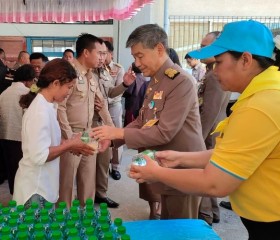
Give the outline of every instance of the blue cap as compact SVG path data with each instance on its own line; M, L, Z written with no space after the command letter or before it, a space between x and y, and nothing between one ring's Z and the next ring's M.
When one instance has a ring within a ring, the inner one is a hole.
M208 46L202 48L188 53L193 58L204 59L218 55L228 51L244 52L248 52L255 55L271 58L273 54L274 47L273 36L270 30L263 24L259 22L251 20L242 21L232 22L225 25L221 33L213 43Z

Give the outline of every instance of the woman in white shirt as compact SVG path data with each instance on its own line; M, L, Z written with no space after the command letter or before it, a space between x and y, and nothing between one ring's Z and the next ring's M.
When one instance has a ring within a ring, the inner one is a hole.
M42 70L36 85L31 86L30 91L27 95L22 96L20 102L21 106L28 108L23 116L22 133L22 143L23 157L19 163L19 167L15 178L14 193L13 198L19 204L24 204L27 209L33 202L38 202L42 208L47 200L53 203L57 202L59 190L59 156L66 151L70 151L76 154L93 154L93 149L80 140L81 135L79 134L64 142L61 142L61 133L57 118L57 106L56 102L61 102L67 97L72 88L77 77L75 70L70 63L62 59L54 59L46 64Z

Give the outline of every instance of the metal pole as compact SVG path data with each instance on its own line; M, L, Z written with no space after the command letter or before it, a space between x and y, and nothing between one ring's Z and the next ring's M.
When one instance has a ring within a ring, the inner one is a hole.
M169 34L169 21L168 16L169 18L168 11L168 0L164 0L164 29L167 34Z

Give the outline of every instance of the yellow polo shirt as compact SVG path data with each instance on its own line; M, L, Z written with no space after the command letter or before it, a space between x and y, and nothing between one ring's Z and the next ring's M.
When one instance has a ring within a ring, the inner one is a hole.
M231 115L220 130L221 134L217 139L217 143L211 158L211 163L222 170L244 181L237 190L230 194L230 200L234 211L239 215L249 220L268 222L280 220L280 213L279 209L280 203L280 73L276 67L270 67L253 79L249 85L241 95Z

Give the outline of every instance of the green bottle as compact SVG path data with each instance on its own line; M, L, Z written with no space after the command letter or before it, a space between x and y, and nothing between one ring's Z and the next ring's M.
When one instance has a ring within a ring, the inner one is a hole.
M144 157L144 156L148 156L149 157L153 160L155 160L155 152L157 151L153 150L146 150L144 151L143 151L135 155L132 159L132 164L135 165L140 166L144 166L146 165L146 161Z
M90 142L90 138L88 132L87 131L83 131L81 138L81 142L82 141L85 143L89 143Z
M46 238L45 237L45 233L42 231L38 231L34 233L34 238L32 239L39 240L45 240Z
M48 239L62 240L63 240L63 236L61 231L54 231L50 234L50 238Z
M113 233L111 232L107 232L104 234L104 238L102 239L107 240L113 240Z
M17 203L15 200L10 200L8 204L9 209L10 207L10 212L12 212L16 211Z
M30 238L29 239L29 235L28 231L22 231L17 234L17 238L15 239L22 240L29 240Z
M17 219L10 219L8 223L11 231L12 236L15 238L17 234L18 230L18 226Z
M121 240L130 240L130 236L127 234L125 234L121 236Z

